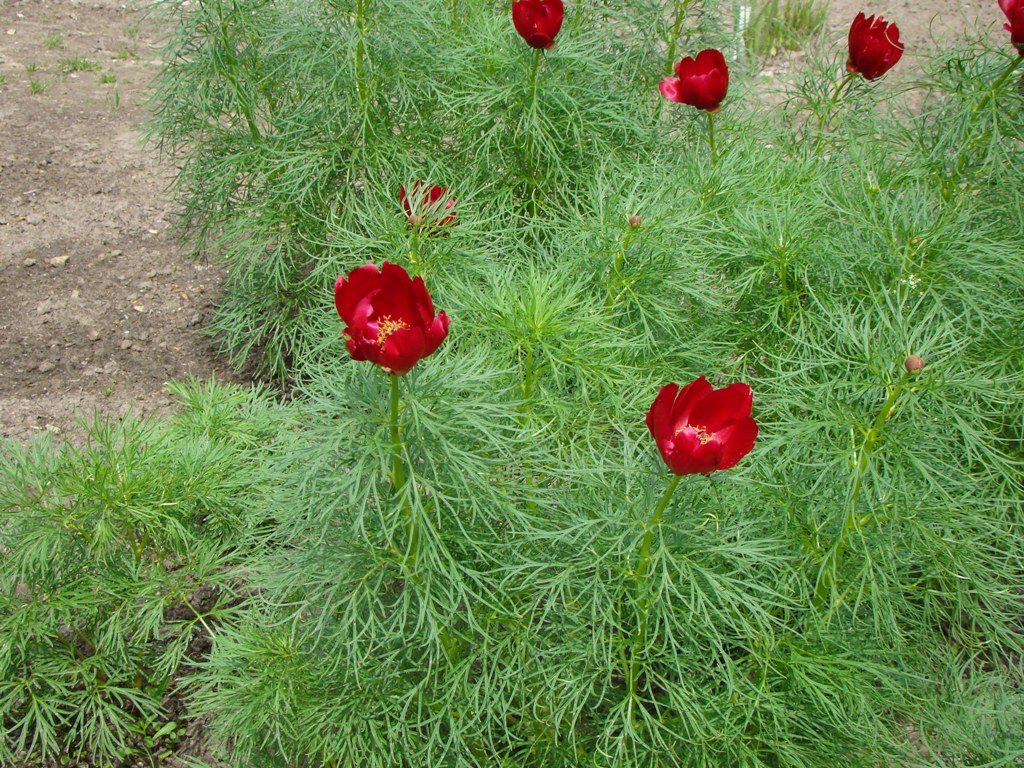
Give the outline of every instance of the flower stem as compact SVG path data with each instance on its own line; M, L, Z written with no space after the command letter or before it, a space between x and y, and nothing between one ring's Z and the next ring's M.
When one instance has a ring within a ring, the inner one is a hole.
M1015 56L1011 60L1006 68L997 80L991 85L989 90L980 102L971 109L976 114L986 107L993 97L1012 75L1024 58L1019 56Z
M675 58L678 46L678 39L681 27L692 0L684 0L676 3L676 17L671 32L670 38L666 41L668 44L668 49L664 74L666 76L671 76L674 72ZM658 98L654 116L654 125L657 125L661 115L665 100L662 98Z
M977 114L987 107L995 95L1016 70L1023 58L1014 56L999 77L993 82L985 96L976 104L972 108L972 113ZM956 167L956 177L960 176L966 167L971 151L989 138L987 130L980 135L977 135L970 141L959 155Z
M400 377L392 374L390 378L390 436L393 454L392 461L392 480L396 495L402 493L406 482L405 468L402 456L402 445L399 424L400 398L399 383ZM407 494L402 504L402 515L406 529L406 544L408 561L414 564L418 561L419 533Z
M412 273L423 277L422 272L420 270L419 258L420 254L420 239L418 226L412 226L410 234L410 251L409 258Z
M611 312L617 300L616 292L621 285L621 271L624 265L627 251L631 243L634 231L634 227L630 226L616 255L612 273L609 279L609 286L608 293L605 304L606 311Z
M839 82L823 113L818 114L818 139L815 148L815 154L819 153L824 143L824 130L826 127L826 121L830 121L840 96L858 74L857 72L847 72L846 76Z
M659 530L662 517L668 506L669 502L681 479L681 475L674 475L654 512L645 527L645 534L641 544L640 553L634 575L636 585L638 621L637 628L632 640L626 678L630 698L634 698L637 692L640 667L640 653L646 641L646 634L651 607L647 592L646 579L655 532Z
M711 112L707 112L708 120L708 139L710 151L711 162L712 168L715 165L717 158L715 139L714 120L714 114Z
M825 559L824 568L819 575L813 603L816 609L822 608L827 598L835 589L839 570L851 537L871 521L869 516L857 516L857 510L867 471L870 466L872 454L888 420L892 415L898 400L914 373L905 372L889 393L859 449L855 458L853 483L847 502L843 525L833 549Z
M357 90L365 113L369 96L369 86L364 81L365 77L364 72L365 47L364 43L365 33L365 0L356 0L356 22L358 37L355 53L356 83Z
M526 147L526 156L528 181L529 207L530 218L536 218L538 212L537 187L537 168L536 147L533 137L533 126L537 105L538 83L538 71L543 52L542 48L535 48L533 60L530 72L530 93L528 109L531 124L527 126Z

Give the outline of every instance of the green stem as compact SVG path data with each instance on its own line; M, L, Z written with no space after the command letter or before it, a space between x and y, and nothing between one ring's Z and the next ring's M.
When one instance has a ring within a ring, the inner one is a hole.
M616 255L612 273L610 276L608 293L605 304L606 311L610 312L613 308L617 300L616 291L621 285L621 271L624 265L626 254L633 236L634 227L630 225L622 244Z
M1020 56L1017 56L1012 58L1008 66L992 85L982 100L972 108L973 113L978 113L987 106L994 96L1011 76L1024 58Z
M652 516L647 523L634 576L636 584L638 621L631 648L629 665L627 671L627 682L630 698L636 698L640 668L640 654L646 640L646 634L651 606L647 593L646 576L650 563L652 546L655 534L660 528L661 519L680 480L682 475L674 475Z
M355 54L356 58L355 64L356 70L356 86L365 113L369 97L368 84L364 82L365 36L365 0L357 0L356 7L356 23L358 34Z
M989 91L985 95L972 109L972 114L978 114L991 102L994 96L1002 87L1015 71L1023 59L1019 56L1011 59L1008 66L990 87ZM956 172L957 178L961 175L967 164L971 150L978 146L981 140L987 137L987 132L981 136L977 136L969 141L957 159Z
M671 76L674 72L675 58L677 50L679 33L684 19L689 7L691 0L683 0L683 2L676 2L677 15L672 28L671 38L669 44L665 68L664 72L665 76Z
M250 100L239 84L236 71L238 66L238 59L233 45L228 34L228 26L224 19L222 6L218 3L217 9L221 40L224 50L226 61L221 73L230 85L247 124L253 142L258 143L261 138Z
M677 52L679 35L681 27L692 0L685 0L676 3L676 16L668 42L668 50L664 72L665 77L674 75L675 56ZM657 125L661 115L665 100L662 98L658 98L655 111L653 124Z
M824 571L819 576L813 604L816 609L823 607L827 598L834 591L839 570L851 537L858 532L868 523L870 518L857 516L858 504L873 451L907 383L915 375L906 371L889 394L867 434L857 454L854 469L854 479L846 507L843 524L838 539L830 556L826 559Z
M783 318L788 326L790 318L790 309L791 303L790 289L788 283L788 260L786 257L786 244L784 240L780 242L779 253L779 262L778 271L783 304Z
M826 107L825 111L818 116L818 137L815 149L815 154L819 153L824 143L824 130L826 126L826 120L830 121L841 94L859 73L855 72L847 72L846 76L840 81Z
M715 139L714 118L714 114L711 112L707 112L708 120L708 137L712 167L715 165L717 158Z
M527 349L521 388L523 400L520 410L520 422L524 430L528 427L528 419L531 409L532 392L536 376L534 368L534 349L531 344ZM524 482L529 489L534 485L533 472L530 461L526 458L523 462ZM536 503L530 499L527 494L527 511L533 513L536 508Z
M530 74L530 95L528 109L529 120L527 127L526 145L529 203L530 218L536 218L538 212L537 191L537 181L536 177L537 169L536 147L533 137L533 130L535 123L534 117L537 109L538 77L539 66L543 53L543 49L535 48Z
M404 463L402 457L402 447L399 424L400 399L399 382L399 376L390 374L390 436L393 454L392 461L392 480L396 495L402 493L406 482L406 477ZM402 516L405 523L407 554L408 561L414 564L418 561L419 537L419 532L407 494L402 504Z
M419 225L415 225L411 227L410 248L410 265L414 276L417 275L422 276L419 267L420 244Z

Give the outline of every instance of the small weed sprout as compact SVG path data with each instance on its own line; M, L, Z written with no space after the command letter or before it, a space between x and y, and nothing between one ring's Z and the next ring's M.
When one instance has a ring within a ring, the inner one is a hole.
M87 71L98 71L101 67L100 63L97 61L77 56L72 57L60 58L57 63L58 69L63 73L67 73Z

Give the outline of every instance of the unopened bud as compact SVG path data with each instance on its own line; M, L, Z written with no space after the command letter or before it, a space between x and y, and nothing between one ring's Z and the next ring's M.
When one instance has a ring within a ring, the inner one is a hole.
M642 222L642 218L638 215L635 214L628 217L628 223L631 228L637 228L641 226Z
M916 373L923 369L925 365L924 361L920 356L914 355L908 355L904 362L904 367L908 373Z
M423 221L422 217L416 214L412 214L408 216L408 221L411 226L415 228L421 225Z

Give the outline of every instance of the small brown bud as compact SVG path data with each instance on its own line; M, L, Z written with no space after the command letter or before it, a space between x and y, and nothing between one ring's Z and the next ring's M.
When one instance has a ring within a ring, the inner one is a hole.
M628 217L628 223L631 228L637 228L641 226L642 222L642 218L638 215L635 214Z
M415 228L419 226L423 223L423 218L416 214L410 214L408 218L409 225Z
M904 367L908 373L916 373L920 371L924 368L925 364L924 360L919 355L908 355L904 362Z

